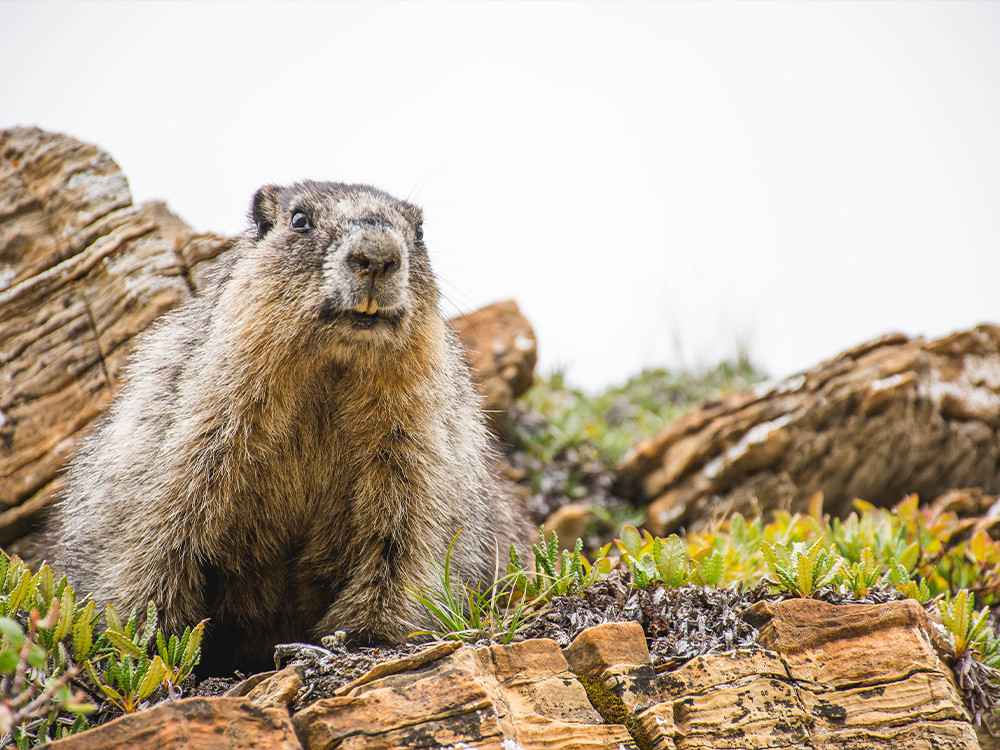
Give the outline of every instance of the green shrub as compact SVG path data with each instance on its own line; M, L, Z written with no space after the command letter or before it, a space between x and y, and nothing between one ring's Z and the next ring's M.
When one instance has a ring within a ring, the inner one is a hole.
M520 400L519 410L537 417L533 419L513 419L508 432L514 447L526 455L533 492L541 491L547 470L558 463L564 470L559 493L569 500L581 499L589 493L586 485L590 467L597 466L610 470L637 441L654 434L700 401L719 398L728 393L745 389L762 380L764 376L743 358L732 362L724 362L709 370L695 373L660 369L642 372L622 385L595 395L567 386L561 372L537 378L535 384Z

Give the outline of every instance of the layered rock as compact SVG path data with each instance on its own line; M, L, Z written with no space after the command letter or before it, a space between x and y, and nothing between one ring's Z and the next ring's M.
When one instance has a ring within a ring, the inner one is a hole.
M604 723L587 698L585 690L575 678L557 644L544 638L514 644L477 649L466 647L417 671L396 673L355 687L342 696L321 700L296 714L292 720L305 750L340 748L453 747L463 743L483 749L507 750L512 747L557 747L569 750L589 748L635 747L624 726Z
M194 232L159 203L134 206L125 177L110 157L96 147L34 128L13 128L0 133L0 374L0 545L19 536L62 487L61 469L83 435L109 403L134 337L159 315L192 295L211 260L226 248L228 239Z
M0 445L0 545L7 546L26 531L63 487L62 468L80 441L111 401L134 339L160 315L198 292L210 270L231 244L230 238L197 233L160 203L134 205L125 176L109 155L92 145L35 128L16 127L0 131ZM501 428L511 401L531 384L536 346L531 326L511 301L449 321L467 342L491 419Z
M162 704L141 712L125 716L100 727L54 742L51 746L60 750L131 750L141 748L164 750L301 750L302 746L295 733L287 712L279 707L264 707L243 698L209 698L195 697L168 704Z
M302 680L288 668L254 685L246 698L198 699L165 705L114 722L53 746L100 748L147 746L168 749L184 747L299 747L311 750L412 747L514 750L518 748L632 748L670 750L701 748L931 748L972 749L980 747L951 673L939 655L949 647L923 609L913 599L878 605L831 605L813 600L791 600L779 603L759 602L746 615L759 629L760 647L700 656L675 669L652 666L643 629L636 622L612 623L585 630L563 651L550 639L534 639L507 646L435 648L432 658L412 657L379 665L373 672L291 716L297 739L289 736L286 712ZM202 723L216 715L218 744L197 744L194 738L213 735ZM242 728L250 715L259 727L259 734L250 736ZM239 737L244 744L221 744L223 736ZM241 721L239 734L229 728L228 721Z
M565 653L604 716L625 722L641 747L665 750L684 748L975 748L980 747L951 674L931 644L938 632L921 607L913 600L879 605L831 605L811 600L793 600L776 604L765 602L753 606L751 616L761 625L760 648L700 656L671 671L654 671L639 627L630 623L602 626L583 632Z
M691 412L633 448L619 465L619 491L649 505L646 527L659 535L737 510L747 514L776 509L805 510L812 494L823 491L827 512L845 515L855 497L890 506L910 492L930 498L956 487L978 487L991 494L1000 489L1000 326L984 325L937 340L890 336L859 346L809 371L755 392L741 393Z

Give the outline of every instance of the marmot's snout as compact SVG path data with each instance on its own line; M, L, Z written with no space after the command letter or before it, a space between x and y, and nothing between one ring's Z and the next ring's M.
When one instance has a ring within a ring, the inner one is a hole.
M369 279L374 284L379 284L401 268L401 254L399 246L387 232L376 236L364 235L348 249L346 261L354 273L363 282Z
M343 257L349 279L347 286L346 307L360 316L392 315L399 312L404 304L407 286L408 258L406 240L396 228L384 224L372 226L363 223L346 238L343 245Z

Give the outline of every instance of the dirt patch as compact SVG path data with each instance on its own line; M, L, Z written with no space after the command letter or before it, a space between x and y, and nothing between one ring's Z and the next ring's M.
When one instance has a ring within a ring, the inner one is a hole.
M412 655L424 648L426 644L407 643L395 645L348 648L343 631L322 638L320 646L309 644L282 644L276 647L276 662L280 668L292 665L301 667L305 686L298 694L292 706L293 711L297 711L321 699L333 697L338 689L365 675L379 664Z
M637 590L630 587L621 575L615 570L609 577L578 593L553 598L550 607L519 634L521 638L549 637L565 648L584 629L603 623L638 621L646 633L653 665L673 667L699 655L733 649L754 647L758 630L742 618L743 611L757 601L767 598L768 586L762 583L749 590L741 586L729 588L702 587L690 585L677 588L654 586Z
M232 677L210 677L203 680L198 683L192 694L197 696L214 697L221 696L242 681L237 675Z
M639 614L637 593L624 585L615 570L608 579L598 581L583 591L564 596L553 597L549 606L523 630L519 633L518 640L533 638L550 638L562 647L568 646L576 636L586 629L606 622L622 622L636 620Z

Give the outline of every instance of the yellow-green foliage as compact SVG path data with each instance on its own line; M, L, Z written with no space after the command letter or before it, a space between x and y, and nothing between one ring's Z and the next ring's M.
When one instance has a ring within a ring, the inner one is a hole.
M981 529L968 536L968 524L960 522L954 513L919 506L917 497L909 496L889 510L862 503L846 520L830 519L822 514L822 495L814 496L807 514L776 513L773 521L765 525L759 517L749 522L738 514L707 532L661 539L627 525L613 543L619 553L620 567L629 570L633 586L730 585L737 582L750 586L768 580L776 594L809 597L833 592L863 600L877 588L895 590L902 595L939 608L960 653L971 651L991 659L997 652L984 607L995 603L1000 584L1000 545ZM513 548L507 574L485 594L450 582L447 559L440 592L420 591L421 599L442 623L444 634L481 637L486 631L499 632L506 643L525 622L527 604L536 609L553 596L569 593L608 575L611 565L607 556L612 544L605 545L591 564L582 554L578 539L573 552L561 551L557 537L541 529L540 542L534 545L535 571L525 569ZM513 620L504 611L512 602L517 604Z
M577 539L573 553L561 549L555 532L546 538L544 526L540 528L540 541L532 546L535 559L535 571L525 569L516 550L512 544L506 574L484 590L464 583L451 569L451 544L435 586L413 585L408 587L409 594L422 604L441 626L438 630L422 632L438 637L475 643L482 639L509 644L553 596L564 595L588 586L610 570L610 561L604 556L607 546L593 564L582 554L582 541Z
M995 650L989 648L994 640L989 627L988 616L989 612L985 608L977 615L974 609L974 603L967 591L962 590L955 597L944 600L937 606L943 623L953 636L956 656L960 656L970 650Z
M602 573L610 571L610 563L606 558L607 546L601 551L592 565L582 553L583 542L577 538L572 554L567 550L560 551L559 540L554 530L547 539L544 524L540 529L540 542L531 544L535 559L535 568L533 573L526 570L522 565L516 549L511 544L510 561L507 568L508 575L512 577L513 587L524 594L527 598L549 600L552 596L563 595L592 583Z
M996 604L1000 583L1000 545L981 528L970 534L970 524L937 507L920 507L917 496L909 496L889 510L858 501L857 509L842 522L822 515L822 495L813 497L808 514L776 513L773 521L765 525L759 517L748 523L739 513L707 532L690 535L683 541L674 535L662 540L627 526L615 543L621 554L621 565L630 569L633 585L642 587L654 583L676 586L688 583L754 584L767 579L777 594L809 597L834 591L863 600L877 587L892 589L938 610L955 643L956 657L968 652L990 667L1000 667L1000 644L989 625L989 606Z
M140 629L137 614L133 612L128 621L123 624L115 608L109 604L105 609L105 620L107 627L103 635L109 645L108 649L95 649L95 658L83 661L85 673L110 703L124 713L134 712L154 691L161 688L173 697L178 685L190 674L200 658L200 647L206 620L193 628L188 627L180 638L175 634L167 638L158 628L158 612L151 601L147 608L144 626ZM155 636L157 652L151 660L148 655ZM105 667L100 672L94 661L101 661Z
M518 576L512 573L502 577L484 590L466 583L451 567L451 554L457 535L448 547L443 568L438 569L436 586L414 584L407 587L409 594L422 604L440 625L440 629L418 632L411 635L430 635L440 638L475 643L483 639L509 644L535 610L531 603L516 587Z
M884 579L879 564L875 560L870 548L864 548L861 553L861 561L846 565L842 565L842 574L845 586L858 598L863 598L869 594L873 587L881 583Z
M844 522L823 516L821 495L814 496L807 514L776 513L773 521L766 524L759 518L749 522L738 514L707 532L660 539L627 525L613 544L619 552L618 568L629 571L631 586L731 585L737 582L751 587L766 579L776 595L805 597L833 595L861 599L893 590L937 609L954 642L957 659L970 657L980 665L977 669L964 668L968 684L977 683L976 710L989 710L1000 697L1000 642L991 629L988 605L997 600L1000 546L982 530L972 533L954 514L934 508L920 508L916 496L908 497L891 509L880 509L863 502ZM506 607L516 604L513 619L493 593L486 608L480 592L460 587L457 594L446 574L443 579L443 594L421 597L445 628L439 635L463 638L499 632L508 643L527 620L525 606L535 611L554 595L573 592L609 575L612 566L607 556L612 544L604 546L591 564L580 553L582 543L578 539L573 553L562 551L554 533L547 539L542 527L540 544L534 545L535 572L526 571L512 548L508 574L499 583L507 598Z
M689 555L683 543L675 534L666 539L654 538L648 531L641 533L633 526L626 526L622 531L622 537L614 542L620 553L620 560L631 572L634 584L641 587L658 582L674 587L689 583L700 585L716 585L722 581L724 570L725 558L718 550L706 547Z
M801 596L824 585L839 585L861 598L876 584L883 583L923 602L967 588L980 606L997 604L1000 587L1000 546L982 528L970 534L970 522L959 520L954 513L933 507L920 507L917 496L909 496L892 508L879 508L858 500L856 509L843 521L822 515L822 495L815 496L809 514L776 513L773 521L765 526L759 518L749 523L738 514L707 532L689 535L685 541L689 559L706 553L706 549L720 552L724 562L722 583L738 581L754 582L770 576L778 588ZM811 569L813 581L798 580L802 552L809 550L813 564L819 562L824 570L837 570L821 584L816 583L817 569Z
M804 542L795 542L790 545L772 545L766 541L761 544L761 552L775 580L776 585L789 592L799 596L808 597L828 586L835 585L844 578L840 574L843 560L838 555L830 553L821 539L816 539L808 548Z
M172 695L198 662L204 622L186 630L181 639L174 635L168 640L159 629L156 608L150 603L141 629L138 614L133 612L124 624L112 606L104 610L106 628L97 627L99 616L94 601L79 601L64 577L58 578L47 564L34 574L24 562L0 551L0 679L3 701L0 713L0 746L33 747L88 728L86 715L98 709L92 700L104 700L124 713L136 710L155 695ZM92 693L72 692L69 687L71 678ZM148 653L155 638L159 652L150 660Z

